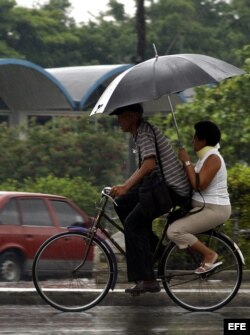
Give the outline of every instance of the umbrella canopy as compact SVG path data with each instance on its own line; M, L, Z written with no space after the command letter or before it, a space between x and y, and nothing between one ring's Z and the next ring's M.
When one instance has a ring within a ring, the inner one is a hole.
M239 75L244 74L244 71L230 64L219 59L204 55L196 54L175 54L177 55L158 56L136 65L122 73L114 79L104 92L96 104L90 115L101 113L109 113L119 107L135 103L139 103L157 99L164 95L180 92L188 88L208 84L217 83L224 79Z

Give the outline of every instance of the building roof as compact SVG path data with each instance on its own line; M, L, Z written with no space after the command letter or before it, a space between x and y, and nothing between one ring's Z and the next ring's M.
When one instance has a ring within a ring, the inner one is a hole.
M0 59L0 109L5 109L13 111L44 110L61 110L82 110L91 108L110 82L114 79L115 76L132 66L132 64L107 65L80 66L49 69L45 69L29 61L14 59Z
M99 65L87 66L65 67L61 68L47 69L47 71L60 81L67 90L73 99L74 100L76 109L81 110L88 108L91 106L93 106L103 92L111 81L120 73L133 66L129 64L122 64L120 65Z
M39 66L27 61L14 59L0 59L0 97L3 105L7 106L7 109L15 111L16 110L26 110L69 109L74 109L74 102L70 95L61 83L53 76L50 73Z

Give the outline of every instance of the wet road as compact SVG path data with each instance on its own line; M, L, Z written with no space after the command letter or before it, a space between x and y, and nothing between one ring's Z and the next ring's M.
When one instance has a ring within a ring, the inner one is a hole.
M193 334L212 335L224 334L224 319L229 318L250 318L250 307L225 307L215 312L209 312L197 313L188 312L179 307L141 306L98 306L86 312L76 313L66 313L60 312L48 306L36 305L27 306L19 305L2 305L0 316L0 334L12 335L47 334L45 335L81 334L106 335L104 334L129 335L135 334L142 335L160 335L164 334L171 335L189 335Z

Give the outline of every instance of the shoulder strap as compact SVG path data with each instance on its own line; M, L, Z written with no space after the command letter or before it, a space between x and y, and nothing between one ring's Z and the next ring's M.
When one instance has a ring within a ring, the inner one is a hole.
M165 177L163 171L162 164L160 156L160 154L157 142L156 135L155 131L152 125L148 122L146 122L147 124L151 129L154 135L155 146L157 157L157 158L159 165L162 177L162 178L166 183Z

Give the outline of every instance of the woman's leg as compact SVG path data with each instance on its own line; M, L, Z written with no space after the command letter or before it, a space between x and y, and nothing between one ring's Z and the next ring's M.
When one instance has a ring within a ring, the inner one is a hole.
M197 242L197 237L194 235L214 228L226 221L230 217L231 211L231 206L222 206L216 205L206 204L205 208L201 211L195 214L188 215L172 223L169 227L167 233L169 239L173 241L182 249L189 247L193 245Z
M214 264L218 257L217 253L209 248L204 244L200 241L197 238L194 234L197 234L210 229L214 228L225 221L230 217L231 211L231 207L229 206L207 205L201 212L187 216L171 224L167 232L169 239L174 241L180 248L189 248L197 252L203 256L203 261L199 268L194 271L198 274L203 273L209 271L213 268L221 264L222 263L218 263Z
M191 247L190 245L190 249L197 252L203 256L203 263L211 264L215 262L217 260L218 256L216 252L209 248L204 244L201 241L197 240Z

